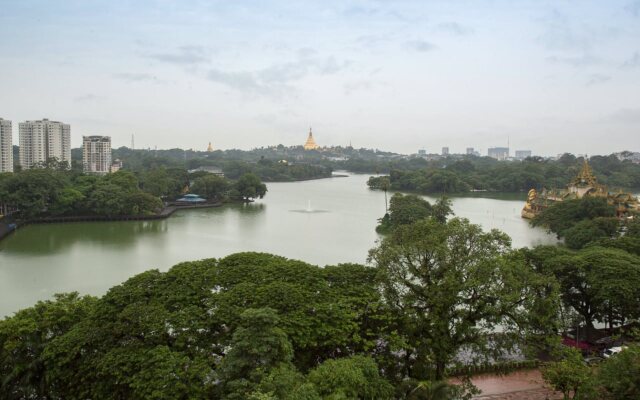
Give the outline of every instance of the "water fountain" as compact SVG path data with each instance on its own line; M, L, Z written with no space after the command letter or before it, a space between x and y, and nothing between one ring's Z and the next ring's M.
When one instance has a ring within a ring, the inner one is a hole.
M290 210L291 212L308 213L308 214L321 213L330 212L327 210L317 209L313 209L311 205L311 200L308 200L306 209L298 209Z

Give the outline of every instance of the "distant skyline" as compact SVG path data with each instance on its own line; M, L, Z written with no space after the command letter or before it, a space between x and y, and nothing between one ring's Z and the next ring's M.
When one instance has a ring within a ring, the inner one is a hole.
M471 146L485 155L489 147L505 147L509 141L511 150L531 150L536 155L551 156L565 152L577 154L607 154L623 150L640 151L640 0L586 1L569 0L529 1L486 0L446 1L215 1L60 1L0 1L0 92L0 117L13 121L13 144L18 144L18 122L46 118L71 124L72 147L81 147L83 135L110 135L114 147L129 146L134 133L137 148L191 148L204 151L210 141L216 149L245 149L273 145L303 145L311 125L317 144L374 148L408 154L424 149L433 154L448 146L452 153L463 153Z

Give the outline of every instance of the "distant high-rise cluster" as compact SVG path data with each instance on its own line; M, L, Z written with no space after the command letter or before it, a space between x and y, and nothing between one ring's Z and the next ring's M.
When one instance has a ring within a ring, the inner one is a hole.
M442 147L442 156L448 156L449 154L449 147Z
M0 118L0 173L7 172L13 172L13 156L12 133L12 123L11 121Z
M44 163L53 158L60 162L67 162L70 167L71 163L70 125L59 122L42 119L44 120L28 121L19 124L19 147L20 164L23 169L31 169L35 164Z
M83 136L83 171L87 173L106 174L111 172L112 164L112 159L111 138L108 136Z
M532 156L532 151L530 150L516 150L515 153L515 158L519 160L523 160L527 158Z

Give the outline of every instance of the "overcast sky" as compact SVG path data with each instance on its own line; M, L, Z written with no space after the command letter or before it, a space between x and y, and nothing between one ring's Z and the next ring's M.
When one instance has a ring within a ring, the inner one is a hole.
M206 149L209 140L217 148L251 148L279 144L303 144L310 125L319 145L349 145L414 154L420 147L438 153L443 145L458 153L471 146L486 154L487 147L511 145L512 150L527 149L544 156L564 152L602 154L626 149L640 151L640 0L554 1L473 0L465 1L145 1L62 1L0 0L0 117L14 121L14 141L17 145L17 123L29 119L51 118L71 124L73 147L81 145L81 135L111 135L114 147L129 145L134 133L137 147Z

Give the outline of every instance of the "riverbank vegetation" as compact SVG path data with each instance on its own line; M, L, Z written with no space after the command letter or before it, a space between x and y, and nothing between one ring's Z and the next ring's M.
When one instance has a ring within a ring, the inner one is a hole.
M193 175L182 169L158 167L135 174L129 171L120 171L102 176L85 174L64 168L49 166L11 173L0 174L0 203L17 212L14 217L25 220L50 217L75 216L101 216L146 215L157 214L163 207L163 202L172 201L186 193L196 193L211 201L247 201L265 196L267 188L256 175L245 173L235 181L204 172Z
M560 239L564 239L566 246L572 249L581 249L589 245L599 244L609 247L616 247L639 255L640 241L637 236L640 229L640 222L639 217L621 220L615 216L616 212L615 207L607 203L607 198L591 197L584 197L580 199L573 199L555 203L534 217L531 222L532 226L540 226L555 234Z
M101 297L62 294L0 321L0 399L98 399L421 399L436 390L453 399L467 398L477 391L467 382L456 386L448 381L452 371L473 371L469 366L505 361L516 355L531 357L554 354L559 347L559 335L579 323L592 328L595 322L606 322L608 327L619 327L640 316L640 257L617 248L591 245L577 251L560 246L543 246L530 249L512 249L508 235L496 230L486 231L464 219L452 218L445 199L441 201L442 212L413 195L395 195L391 201L390 214L402 204L390 232L369 254L369 265L341 264L323 268L265 253L238 253L223 258L181 263L164 272L149 270L111 289ZM637 357L623 352L625 357L605 361L601 367L600 398L622 399L618 394L633 389L634 379L629 373L614 374L615 368L637 368ZM545 377L560 390L573 359L563 355L545 369Z
M531 157L521 161L499 161L486 157L477 157L473 156L453 158L449 157L430 161L420 158L382 162L373 160L361 161L353 166L358 172L389 174L390 190L407 191L425 194L444 193L463 193L476 190L499 192L525 192L530 189L555 188L564 188L579 172L581 159L569 154L565 154L557 160L549 160L538 157ZM590 157L589 162L600 183L613 188L640 190L640 164L635 164L629 161L620 161L615 155ZM373 189L378 189L378 180L372 180L368 186ZM344 168L349 169L349 162L344 162Z

